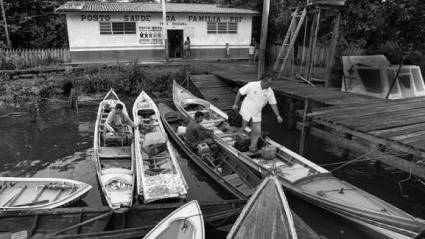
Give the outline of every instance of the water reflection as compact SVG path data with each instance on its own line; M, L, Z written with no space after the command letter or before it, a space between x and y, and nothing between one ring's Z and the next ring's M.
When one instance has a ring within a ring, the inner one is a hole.
M85 198L71 206L94 206L105 205L102 201L102 194L97 181L95 168L92 159L92 148L94 125L97 110L97 106L88 106L80 107L78 115L75 111L62 107L44 107L40 113L40 119L35 123L30 123L28 114L17 117L0 118L0 176L49 177L60 177L78 180L94 186ZM425 218L425 194L424 185L410 181L402 183L402 191L399 187L399 181L408 178L408 174L393 170L384 170L379 176L376 172L372 163L363 162L353 164L333 172L335 176L351 183L419 217ZM291 208L306 221L314 230L330 239L334 238L343 239L368 238L365 234L344 220L294 197L288 194L288 198ZM233 198L227 193L223 192L222 188L204 173L191 161L180 156L178 160L189 187L188 198L203 201L210 201ZM284 127L277 125L271 112L265 112L263 126L264 130L270 132L270 137L294 150L298 147L298 132L288 132ZM339 159L323 151L323 142L319 140L309 139L306 157L319 165L337 162ZM215 231L210 233L208 238L224 238L227 233ZM336 166L325 166L329 171Z

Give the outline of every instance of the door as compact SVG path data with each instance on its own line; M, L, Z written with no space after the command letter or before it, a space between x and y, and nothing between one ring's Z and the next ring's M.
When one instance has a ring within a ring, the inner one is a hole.
M169 51L169 57L172 58L179 58L183 57L183 30L167 30L168 37Z

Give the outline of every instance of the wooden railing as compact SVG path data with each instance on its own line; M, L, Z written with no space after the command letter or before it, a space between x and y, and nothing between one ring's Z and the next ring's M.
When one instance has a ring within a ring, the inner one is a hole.
M0 70L22 69L27 68L65 63L71 62L71 58L69 49L0 49Z

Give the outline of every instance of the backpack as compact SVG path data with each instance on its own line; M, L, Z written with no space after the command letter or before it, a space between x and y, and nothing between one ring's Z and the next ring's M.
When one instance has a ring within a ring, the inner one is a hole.
M242 127L242 124L243 120L241 115L237 111L231 110L228 114L228 124L229 122L230 126L237 127Z

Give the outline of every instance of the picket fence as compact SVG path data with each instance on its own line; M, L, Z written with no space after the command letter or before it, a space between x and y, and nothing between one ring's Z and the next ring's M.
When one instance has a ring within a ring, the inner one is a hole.
M28 68L40 66L52 65L62 63L66 63L71 62L71 57L69 49L0 49L0 70L7 70Z

